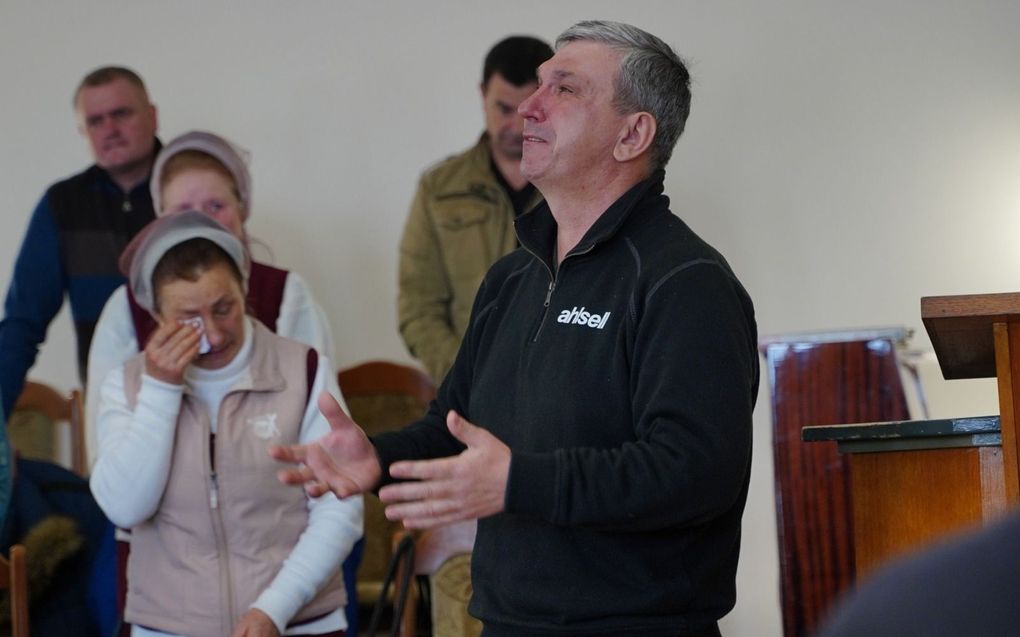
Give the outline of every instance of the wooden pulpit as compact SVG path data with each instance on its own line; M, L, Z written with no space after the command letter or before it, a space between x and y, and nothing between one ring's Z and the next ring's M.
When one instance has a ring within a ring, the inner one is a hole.
M762 338L758 344L766 359L771 388L774 463L783 624L786 637L811 635L841 592L851 585L855 575L851 491L848 461L836 451L836 443L806 444L801 440L801 430L808 425L869 422L909 418L908 409L898 369L896 344L904 341L909 333L903 328L796 334Z
M807 427L802 431L805 443L835 442L841 455L849 461L853 510L853 538L856 578L860 579L889 560L966 528L997 518L1006 510L999 417L988 416L955 419L906 421Z
M926 297L921 299L921 315L946 380L970 378L997 377L1002 445L1004 487L1006 500L1011 506L1020 501L1020 471L1018 471L1017 422L1020 415L1020 293Z
M993 294L922 298L920 311L945 379L998 377L1000 416L936 420L805 427L802 439L828 445L835 443L849 463L852 488L854 553L856 576L861 577L890 559L966 528L998 519L1020 500L1016 423L1020 412L1020 294Z

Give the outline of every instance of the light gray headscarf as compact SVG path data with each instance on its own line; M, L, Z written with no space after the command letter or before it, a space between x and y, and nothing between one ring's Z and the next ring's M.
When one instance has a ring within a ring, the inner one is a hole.
M152 286L152 277L157 264L170 249L190 239L201 238L209 240L223 249L235 263L242 275L242 291L247 292L248 262L245 249L240 240L220 224L201 212L192 210L159 218L149 224L138 234L121 255L120 266L129 279L129 286L139 305L150 312L154 311L155 301L155 292Z
M150 181L150 190L156 215L161 217L164 213L161 197L161 184L163 171L168 160L183 151L198 151L211 156L217 160L233 175L242 208L242 221L247 221L251 207L251 178L247 166L249 154L224 138L206 131L191 131L178 136L163 147L156 159Z

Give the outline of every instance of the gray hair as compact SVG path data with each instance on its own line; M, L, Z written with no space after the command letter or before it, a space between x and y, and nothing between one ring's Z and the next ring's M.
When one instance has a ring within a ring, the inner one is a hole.
M615 82L614 106L620 113L649 112L656 120L656 133L651 150L652 170L662 168L666 165L683 130L690 111L691 98L689 73L683 62L670 46L659 38L641 29L627 24L607 21L581 21L570 27L558 37L555 44L557 49L573 41L593 41L607 45L622 52L619 70Z
M81 81L76 88L72 98L72 106L77 110L79 97L84 88L92 88L108 84L118 79L125 80L139 89L144 96L145 102L149 102L147 90L143 80L138 73L126 67L116 66L104 66L96 69L87 74Z

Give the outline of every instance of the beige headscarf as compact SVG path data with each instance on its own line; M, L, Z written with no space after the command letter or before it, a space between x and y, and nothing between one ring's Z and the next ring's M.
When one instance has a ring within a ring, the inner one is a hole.
M198 151L208 154L220 162L233 175L241 205L242 222L246 222L250 213L251 205L251 178L247 166L248 154L224 138L206 131L190 131L179 136L169 142L160 152L156 159L150 181L150 190L155 211L158 217L164 214L161 197L161 184L164 167L169 159L183 151Z
M173 247L190 239L201 238L211 241L223 249L235 263L242 275L242 289L246 294L249 269L246 251L240 240L220 224L203 213L192 210L159 218L147 225L132 241L121 255L119 263L121 270L128 276L130 288L139 306L151 312L155 305L155 292L152 287L152 275L161 258Z

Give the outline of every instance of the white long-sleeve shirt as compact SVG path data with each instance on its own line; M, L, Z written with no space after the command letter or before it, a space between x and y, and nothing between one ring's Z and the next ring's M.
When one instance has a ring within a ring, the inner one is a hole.
M108 299L95 328L88 358L88 377L90 381L86 389L86 450L89 467L94 466L98 449L96 427L102 382L110 371L122 365L139 351L134 324L132 320L126 286L120 286ZM276 326L276 333L314 348L322 357L331 358L335 355L333 335L324 311L315 299L308 285L300 275L290 270L287 276Z
M99 454L89 481L97 502L114 524L126 528L137 525L156 513L169 477L177 418L184 392L189 391L209 410L210 416L217 414L223 398L247 369L253 342L250 321L245 321L245 343L230 364L220 370L203 370L191 367L186 370L184 386L168 384L143 374L135 411L129 409L124 389L123 365L109 372L102 384L97 423ZM330 493L319 498L308 499L309 516L308 525L271 584L251 606L268 614L282 634L291 618L304 606L349 553L363 532L363 503L360 496L339 500ZM329 425L319 412L314 398L306 408L298 439L304 443L318 439L329 431ZM316 397L325 389L343 402L328 357L320 356L311 396ZM310 634L340 630L347 626L342 608L321 619L301 625L297 631ZM166 635L137 627L133 635Z

